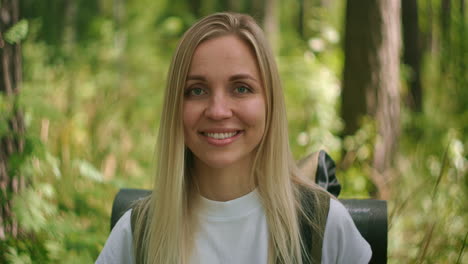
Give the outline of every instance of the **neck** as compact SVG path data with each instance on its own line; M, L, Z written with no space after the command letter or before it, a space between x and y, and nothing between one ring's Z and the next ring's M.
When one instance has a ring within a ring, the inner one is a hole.
M205 198L216 201L227 201L235 199L245 195L249 193L255 189L255 182L251 174L251 162L246 167L245 164L237 166L235 165L222 168L213 168L208 166L199 160L196 160L194 168L194 176L197 181L200 193Z

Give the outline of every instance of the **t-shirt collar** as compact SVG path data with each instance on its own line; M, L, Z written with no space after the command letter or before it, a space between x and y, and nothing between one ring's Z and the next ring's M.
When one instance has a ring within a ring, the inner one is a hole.
M223 202L210 200L202 196L200 198L200 207L199 214L206 217L211 218L228 218L241 217L249 214L253 211L261 207L261 200L257 189L254 189L253 191L245 195L240 197L233 200Z

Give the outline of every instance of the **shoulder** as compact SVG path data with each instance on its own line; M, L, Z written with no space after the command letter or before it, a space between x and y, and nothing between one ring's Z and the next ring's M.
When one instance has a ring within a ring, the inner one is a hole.
M134 263L132 240L131 217L131 211L133 210L128 210L119 220L114 227L111 232L106 242L104 247L95 263L99 264L116 263L114 264Z
M342 219L340 220L352 221L352 219L347 210L342 203L335 199L331 198L330 201L330 207L329 211L328 218L331 224L332 223L343 224L343 222L338 220Z
M368 263L372 254L369 244L360 234L347 210L338 200L330 199L329 213L328 214L324 235L322 251L322 263Z

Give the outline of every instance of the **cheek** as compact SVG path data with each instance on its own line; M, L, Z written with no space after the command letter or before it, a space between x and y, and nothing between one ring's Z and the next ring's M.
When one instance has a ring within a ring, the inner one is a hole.
M197 119L196 115L196 108L192 107L189 103L184 103L183 108L183 124L185 136L187 136L187 132L193 127Z
M242 106L242 111L244 120L251 126L260 127L263 129L266 121L266 107L263 98L260 99L252 100Z

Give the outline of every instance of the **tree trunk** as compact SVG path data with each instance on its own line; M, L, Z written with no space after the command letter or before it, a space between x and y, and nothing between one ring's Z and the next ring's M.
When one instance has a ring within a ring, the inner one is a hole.
M305 40L305 26L304 28L305 20L305 1L303 0L299 0L298 20L298 32L301 39Z
M422 48L420 44L420 32L418 20L418 7L417 0L401 0L402 8L403 38L403 45L404 49L403 62L408 66L410 71L408 78L409 95L407 99L408 104L413 111L418 112L422 112L422 101L421 72L421 58Z
M451 23L451 0L442 0L441 5L440 15L441 23L441 28L442 38L447 40L450 38L448 38L450 30Z
M441 56L440 63L442 75L446 75L447 72L450 72L450 61L448 60L452 59L451 48L452 45L451 40L451 33L450 35L451 29L451 0L442 0L440 8L440 21L441 46L441 53L440 51Z
M9 162L12 157L22 153L24 149L24 126L23 115L17 104L17 98L19 94L22 74L21 57L21 47L19 43L13 44L7 42L5 38L5 32L19 21L19 0L4 0L0 8L0 95L6 100L8 107L6 115L2 114L0 122L6 122L7 131L0 134L0 198L1 202L0 207L0 241L9 237L15 239L18 235L18 224L14 217L12 209L13 207L12 200L13 196L21 191L25 186L25 180L23 176L18 174L18 168L11 168Z
M228 3L228 11L235 12L241 12L243 2L239 0L229 0Z
M343 77L342 106L341 112L345 124L344 135L352 135L359 129L362 116L369 115L375 117L378 134L375 143L372 179L377 186L380 197L386 199L389 195L389 174L396 149L399 132L400 102L399 95L399 75L400 21L400 0L363 0L361 1L348 1L346 10L345 41L345 63Z
M126 31L124 26L125 22L126 13L125 12L126 8L124 0L114 0L114 10L113 15L115 23L116 31L114 38L114 44L115 48L118 52L117 57L115 64L115 69L118 74L118 80L116 86L120 89L124 86L126 79L126 66L127 64L125 56L125 50L127 42L127 36Z
M268 39L273 51L276 53L278 44L278 25L279 27L278 18L278 1L276 0L266 0L265 3L265 13L263 23L266 36Z
M457 82L459 85L459 90L464 92L460 94L464 97L461 98L467 98L468 93L466 90L468 83L468 79L466 76L468 69L467 65L468 55L467 31L466 8L465 0L460 0L459 3L460 7L459 20L459 28L458 32L459 38L459 49L458 64L457 68L459 72L457 75L459 77ZM462 105L462 109L466 109L466 105L463 107Z
M360 120L366 113L373 112L375 98L374 91L370 86L372 82L371 77L371 60L375 55L371 49L370 44L369 24L370 16L369 3L356 3L352 1L348 1L346 6L345 31L344 49L345 53L342 94L341 115L345 123L344 131L343 132L344 136L352 135L360 128Z
M188 4L191 10L190 10L194 15L196 18L200 18L201 16L201 1L199 0L190 0L192 1L188 1Z
M265 7L264 9L265 1L266 0L250 0L252 1L247 1L247 10L249 10L249 14L251 14L255 19L255 20L259 22L264 20L265 12Z

